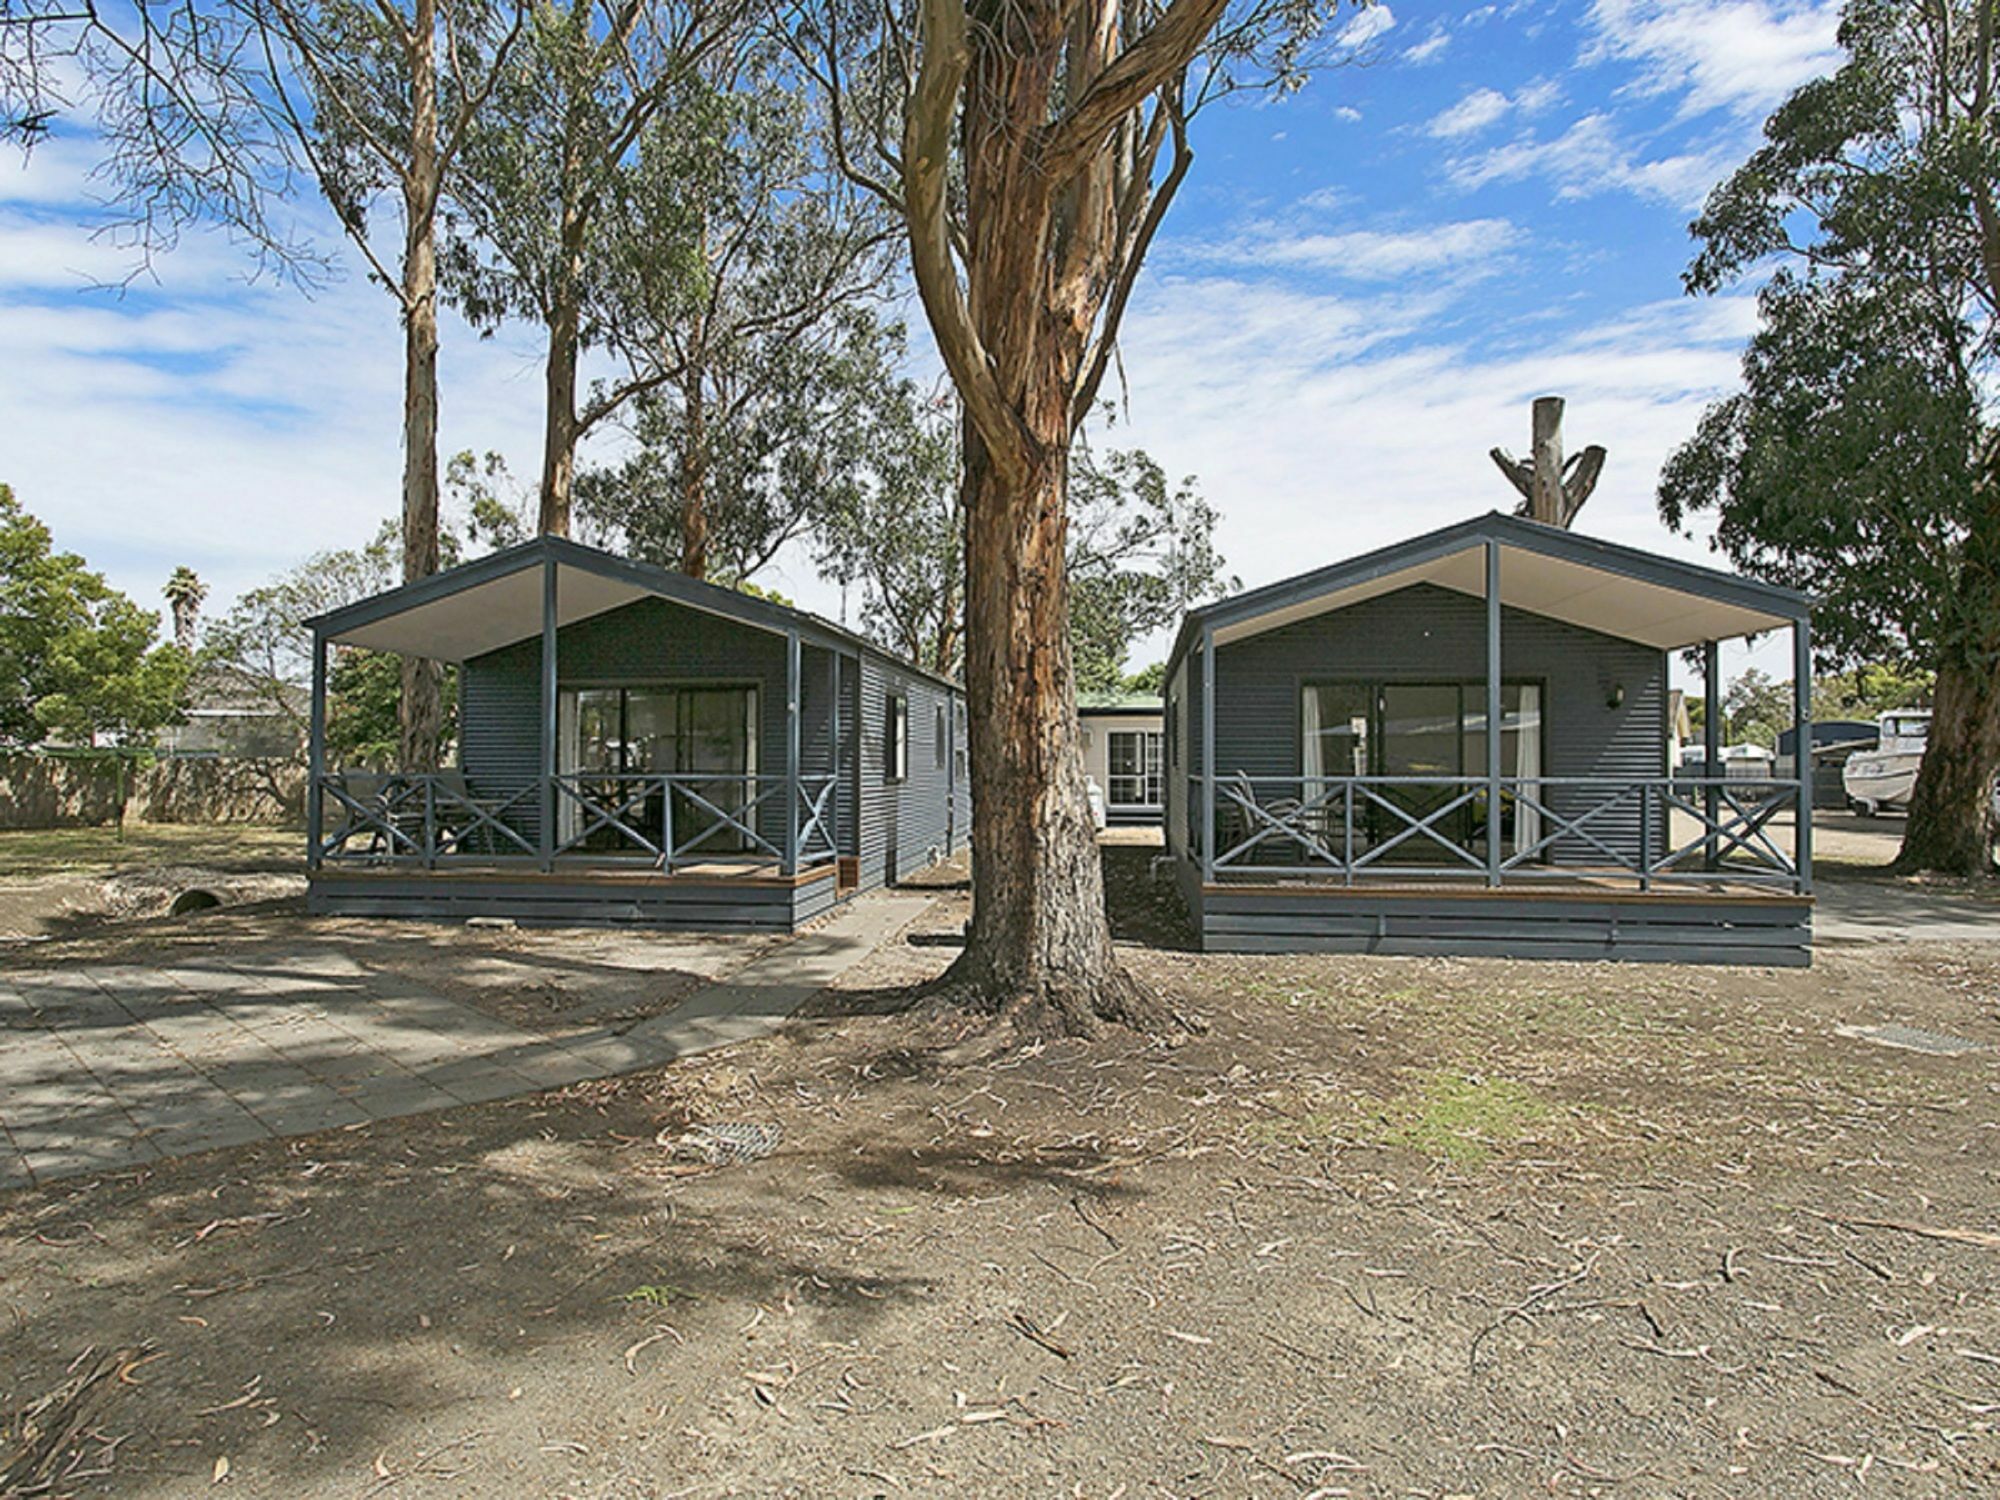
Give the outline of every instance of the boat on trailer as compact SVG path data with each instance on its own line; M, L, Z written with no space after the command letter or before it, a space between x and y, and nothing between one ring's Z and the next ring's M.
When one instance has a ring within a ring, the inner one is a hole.
M1847 760L1843 772L1843 786L1850 808L1860 816L1871 817L1888 810L1906 811L1927 744L1931 715L1929 710L1904 709L1883 713L1878 720L1878 743L1875 749L1856 753Z

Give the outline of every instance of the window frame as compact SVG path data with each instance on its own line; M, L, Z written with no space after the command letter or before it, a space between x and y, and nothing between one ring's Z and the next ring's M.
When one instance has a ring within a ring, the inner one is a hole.
M885 694L883 731L884 782L888 784L901 784L907 782L909 773L908 693L902 690L893 690Z

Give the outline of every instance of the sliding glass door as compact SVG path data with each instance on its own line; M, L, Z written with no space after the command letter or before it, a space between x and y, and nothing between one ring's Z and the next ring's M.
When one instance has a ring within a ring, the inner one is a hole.
M1354 776L1423 779L1371 788L1388 808L1360 795L1355 800L1353 828L1357 854L1396 837L1472 790L1472 799L1429 825L1440 837L1471 853L1483 855L1490 820L1485 789L1455 783L1486 775L1484 680L1420 683L1340 682L1304 684L1301 705L1303 798L1317 796L1319 779ZM1511 680L1502 684L1502 775L1532 779L1542 774L1543 693L1539 684ZM1529 850L1540 837L1540 817L1504 792L1498 825L1508 852ZM1426 834L1410 833L1387 859L1394 863L1464 863ZM1346 837L1337 799L1322 818L1322 833L1337 840Z
M711 829L693 853L739 853L751 847L747 838L718 815L718 810L738 819L756 794L757 755L758 691L754 686L703 686L579 688L561 693L559 771L581 777L583 793L607 811L638 797L620 818L657 841L666 822L663 794L620 778L649 772L689 777L674 791L673 836L677 847ZM631 850L631 842L615 828L594 829L584 847L602 851ZM582 808L566 798L559 836L567 843L591 820Z

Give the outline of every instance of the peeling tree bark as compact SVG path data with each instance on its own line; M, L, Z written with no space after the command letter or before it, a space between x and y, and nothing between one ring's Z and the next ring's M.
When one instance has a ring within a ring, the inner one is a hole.
M1992 872L1996 834L1992 796L1995 775L2000 773L2000 437L1989 443L1980 491L1963 544L1957 587L1962 625L1955 640L1946 641L1938 667L1929 737L1916 780L1895 868L1909 873L1924 871L1967 876Z
M404 468L402 499L403 579L407 584L435 574L439 566L437 427L438 284L434 216L441 189L436 41L436 0L417 0L407 41L411 90L411 154L404 178L405 230L401 296L405 337ZM402 696L399 721L399 765L410 770L428 770L437 767L442 726L441 671L436 661L406 656L402 663Z
M1149 98L1163 111L1175 106L1179 76L1221 16L1225 0L1175 0L1140 37L1122 34L1130 12L1115 1L981 3L970 17L960 0L924 0L923 60L908 108L902 162L914 270L925 310L965 408L963 499L968 530L966 655L973 803L973 914L966 948L940 985L945 994L1032 1031L1083 1034L1111 1021L1151 1029L1168 1020L1163 1006L1121 969L1113 950L1076 726L1066 567L1067 471L1072 434L1116 327L1100 327L1108 301L1128 287L1158 217L1151 177L1165 131L1141 115ZM946 208L954 121L965 196L962 250L956 250Z

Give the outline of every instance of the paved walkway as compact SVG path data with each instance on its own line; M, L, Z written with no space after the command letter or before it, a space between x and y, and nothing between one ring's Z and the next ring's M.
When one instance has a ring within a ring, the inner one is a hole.
M2000 942L2000 903L1947 895L1878 881L1826 877L1817 882L1813 925L1815 940L1834 942L1924 941L1933 942Z
M240 1144L528 1094L586 1079L635 1071L764 1033L921 912L929 898L887 894L863 899L812 932L796 937L668 1012L629 1027L552 1040L359 965L334 943L305 942L283 966L236 964L223 954L169 967L87 964L0 977L0 1190Z

